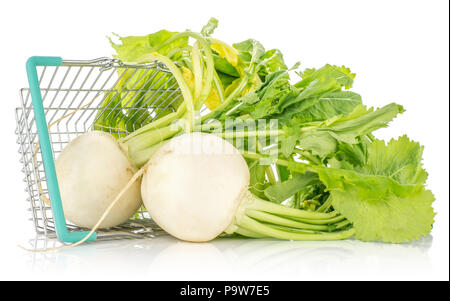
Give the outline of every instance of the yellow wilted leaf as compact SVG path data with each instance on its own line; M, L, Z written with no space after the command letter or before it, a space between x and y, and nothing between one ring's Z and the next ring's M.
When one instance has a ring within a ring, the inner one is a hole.
M211 89L210 94L209 93L207 100L206 98L205 104L207 107L207 108L211 110L215 109L219 104L220 106L220 98L216 87L214 85Z
M216 87L214 85L211 89L210 93L205 101L205 105L211 110L217 107L220 103L220 98ZM194 75L191 70L183 66L181 67L183 76L190 90L192 91L194 90L195 82Z
M236 50L232 47L222 41L210 38L211 44L211 48L218 53L221 58L225 58L229 63L235 67L238 65L238 54Z
M188 86L191 91L192 92L194 88L195 83L194 76L191 70L183 66L180 68L182 69L182 73L183 77L185 80Z

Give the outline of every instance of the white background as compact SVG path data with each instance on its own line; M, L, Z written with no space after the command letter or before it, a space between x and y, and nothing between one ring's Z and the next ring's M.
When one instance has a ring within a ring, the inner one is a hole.
M290 280L316 279L335 280L341 279L366 280L449 279L449 204L449 132L449 78L448 1L272 1L142 1L2 1L0 5L0 74L1 100L0 119L2 139L1 160L0 259L0 280L29 279L182 279L233 280L281 279ZM407 110L388 127L375 133L378 137L387 139L405 134L424 145L424 165L429 173L428 186L435 195L436 221L431 235L415 243L394 245L353 241L325 242L299 242L239 240L230 241L222 240L204 244L183 243L167 237L145 241L125 241L91 244L58 253L32 254L17 248L18 243L29 246L28 239L34 238L28 215L15 135L14 107L19 105L19 89L26 85L25 61L31 55L56 55L68 59L88 59L113 54L105 36L115 32L122 35L143 35L162 29L181 31L185 29L200 30L212 15L221 21L214 36L229 43L251 38L257 39L268 49L276 46L284 53L286 62L291 65L300 60L303 67L316 67L329 63L348 66L357 74L354 89L362 95L364 103L371 106L381 106L394 101L403 105Z

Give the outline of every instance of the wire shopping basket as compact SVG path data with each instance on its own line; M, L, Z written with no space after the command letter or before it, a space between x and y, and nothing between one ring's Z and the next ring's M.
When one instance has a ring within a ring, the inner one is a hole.
M132 85L126 91L126 108L133 118L118 122L122 126L103 128L118 138L168 112L174 111L173 104L182 97L176 81L173 76L164 65L156 62L148 64L125 64L116 59L102 58L91 60L64 60L59 57L31 57L26 64L29 87L20 89L21 106L16 108L16 116L17 126L16 130L28 197L29 209L36 232L50 238L57 237L64 242L75 242L80 240L87 234L87 230L76 226L65 220L56 175L54 161L65 146L77 136L91 130L100 116L119 114L123 109L124 104L119 101L114 102L123 91L118 91L117 86L118 82L141 83ZM163 232L150 218L147 212L142 207L128 222L116 227L98 230L89 240L106 239L152 237Z

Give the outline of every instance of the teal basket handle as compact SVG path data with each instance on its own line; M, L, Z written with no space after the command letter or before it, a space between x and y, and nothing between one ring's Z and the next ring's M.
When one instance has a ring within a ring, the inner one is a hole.
M57 235L60 240L64 242L77 242L83 239L89 232L69 232L67 228L58 184L50 141L48 128L43 105L37 72L37 66L61 66L63 61L61 57L39 56L34 56L27 59L26 68L28 79L33 108L41 151L51 205ZM98 239L95 232L87 239L90 241Z

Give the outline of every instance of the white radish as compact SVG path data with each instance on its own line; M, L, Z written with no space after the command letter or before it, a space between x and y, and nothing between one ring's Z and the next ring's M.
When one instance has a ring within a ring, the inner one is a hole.
M180 239L194 242L211 240L219 235L231 222L243 196L247 191L249 180L249 172L246 162L235 147L228 142L214 135L201 133L191 133L182 135L174 138L168 143L160 148L150 160L147 165L147 170L143 176L141 190L144 203L151 216L157 224L170 234Z
M109 134L101 131L92 131L79 136L72 140L62 151L58 157L55 165L62 203L66 219L78 226L92 229L99 220L104 212L130 180L137 170L130 162L127 156L122 150L117 140ZM136 180L123 194L105 218L100 224L99 228L106 228L115 226L125 222L138 210L142 203L140 191L140 180Z
M353 235L355 231L351 230L328 233L328 222L341 219L336 212L320 213L291 208L259 199L248 191L250 175L246 162L240 153L232 144L213 134L199 133L189 133L173 138L153 155L144 168L141 190L144 205L156 223L168 233L182 240L194 242L203 242L211 240L223 233L236 233L252 237L272 237L291 240L320 240L343 239Z

